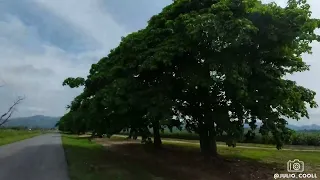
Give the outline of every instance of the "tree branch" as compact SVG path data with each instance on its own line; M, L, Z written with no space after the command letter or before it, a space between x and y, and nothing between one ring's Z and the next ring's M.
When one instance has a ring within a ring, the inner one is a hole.
M8 111L0 116L0 127L9 121L10 118L15 110L16 110L15 107L19 104L26 98L24 97L18 97L16 101L14 101L13 105L10 107L9 107Z

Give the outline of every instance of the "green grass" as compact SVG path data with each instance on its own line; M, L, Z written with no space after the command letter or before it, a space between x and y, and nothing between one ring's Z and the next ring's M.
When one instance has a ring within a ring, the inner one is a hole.
M229 168L246 178L253 173L262 177L258 179L265 179L272 177L272 173L286 173L286 164L288 160L298 159L305 162L305 173L312 173L320 172L320 151L309 152L305 151L277 150L268 146L262 146L260 150L258 145L253 148L238 147L234 148L221 145L218 147L218 151L221 156L229 162L227 168L219 170L220 163L215 165L209 164L207 170L200 169L199 161L195 162L194 157L198 156L199 146L198 142L183 141L168 139L163 140L164 145L168 151L163 154L155 154L148 151L137 151L137 146L142 147L139 143L136 147L128 145L127 141L124 141L123 136L116 136L110 139L100 139L99 143L114 143L121 142L129 146L122 146L122 150L113 150L107 146L107 148L94 142L90 142L87 138L70 135L63 135L62 139L68 163L69 173L71 180L102 180L106 179L111 180L140 180L188 179L200 179L190 176L197 172L202 177L209 174L214 176L205 176L209 179L229 179L225 176L229 170ZM171 148L179 151L170 151ZM186 170L180 173L181 168ZM200 161L201 166L204 163ZM222 173L221 177L218 172ZM168 152L171 155L167 156ZM156 161L151 160L156 158ZM216 177L218 173L219 177Z
M281 150L277 150L274 146L262 145L263 146L256 145L252 146L252 144L240 144L238 148L237 147L233 148L234 147L220 146L218 148L218 153L228 159L239 159L256 162L262 163L267 165L271 165L276 166L273 168L280 168L284 173L286 169L286 163L290 160L299 159L300 161L304 161L305 165L305 171L311 173L320 172L320 150L312 151L303 151L310 148L299 146L300 149L295 149L291 150L289 149ZM184 148L199 149L199 143L195 142L175 141L171 139L169 140L163 140L164 144L176 146L180 146ZM254 146L256 148L250 148ZM217 143L221 145L221 143Z
M63 144L65 151L68 164L69 174L71 180L106 180L104 179L113 180L125 180L134 179L145 180L152 179L152 175L150 174L144 169L137 164L133 164L120 157L118 155L111 152L107 152L105 148L101 145L91 142L86 138L81 138L76 136L70 135L63 135L62 138Z
M4 129L0 129L0 146L2 145L9 144L14 142L19 141L26 139L31 138L33 137L41 134L41 131L36 131L38 130L33 131L23 130L18 130Z
M320 131L296 131L291 137L290 141L286 142L287 145L292 145L311 146L319 146L320 148ZM166 138L176 139L187 140L199 140L199 135L194 133L189 133L188 131L184 130L181 131L175 128L172 132L167 129L164 130L164 132L161 132L161 137ZM246 140L244 136L238 141L244 143L265 144L271 144L271 145L275 143L273 137L270 135L266 137L264 137L260 134L258 128L256 131L256 135L253 139L249 140L248 139ZM222 135L216 137L218 141L224 142L229 138L225 135ZM122 132L121 134L123 135L127 135L130 133L126 132ZM245 127L245 134L248 130L247 127L246 129Z
M245 147L245 148L249 147L266 148L270 148L274 149L276 146L277 145L268 144L264 144L246 143L237 143L236 146L240 148ZM319 150L320 152L320 146L312 146L294 145L284 145L283 149L287 149L302 150ZM165 141L172 141L192 143L199 143L199 140L189 140L183 139L165 138L161 138ZM112 135L113 139L118 138L123 139L127 137L126 135ZM218 146L226 146L226 143L224 142L217 142ZM137 138L140 139L142 138Z
M286 165L287 161L297 159L305 162L305 171L312 173L316 172L320 172L320 148L317 146L305 146L289 145L285 145L282 150L277 150L274 145L263 144L241 143L237 143L237 147L227 147L224 142L217 142L218 148L218 153L226 158L231 159L240 159L262 163L267 165L278 166L273 168L279 168L286 171ZM185 148L189 148L199 150L200 146L198 141L194 140L180 140L168 138L163 138L163 144L173 146L179 146ZM114 139L121 140L127 136L118 135L112 138Z
M282 150L277 150L274 145L261 144L243 143L237 143L237 147L227 147L224 142L217 142L218 148L218 153L226 158L234 159L234 158L252 161L258 162L269 165L273 165L285 170L287 161L290 160L298 159L305 162L305 168L308 172L312 173L316 172L320 172L320 148L317 146L306 146L288 145L284 146ZM185 148L190 148L195 150L199 150L200 146L198 141L194 140L183 140L167 138L163 138L163 144L171 146L177 146ZM111 139L122 141L126 136L121 135L115 135Z
M236 157L240 159L245 159L252 160L268 164L276 164L277 167L281 169L286 171L286 164L288 160L291 160L298 159L305 162L305 171L311 173L320 172L320 152L307 152L291 151L275 150L269 149L271 150L262 149L256 150L258 149L247 149L241 148L243 149L231 148L220 148L219 151L220 154L227 157L232 157L232 158Z

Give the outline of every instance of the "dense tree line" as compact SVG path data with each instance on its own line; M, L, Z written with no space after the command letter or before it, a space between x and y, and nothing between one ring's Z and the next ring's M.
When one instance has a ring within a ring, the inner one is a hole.
M82 133L90 131L95 135L101 136L105 134L109 136L127 129L137 133L145 138L151 136L149 130L152 129L155 147L161 147L160 131L165 128L179 127L184 126L190 132L198 134L200 138L201 152L207 155L213 155L217 153L215 137L220 134L227 135L227 145L235 145L243 133L243 125L248 123L252 129L246 133L248 138L255 135L256 121L260 120L263 124L260 128L260 133L265 135L272 134L278 149L290 135L290 130L286 128L287 118L298 119L308 116L307 107L313 108L318 106L314 100L315 92L298 85L293 81L286 79L286 75L307 70L309 66L302 61L302 53L311 53L310 42L320 40L319 36L314 33L315 29L320 27L320 20L312 19L308 4L302 0L289 0L287 6L283 8L274 3L264 4L257 0L175 0L172 4L164 8L162 12L152 17L145 28L124 37L118 47L111 50L109 54L91 67L89 75L85 78L68 78L62 83L73 88L84 86L83 92L74 99L69 107L70 111L62 117L59 123L60 130L76 133Z
M284 145L291 145L312 146L320 146L320 131L292 131L291 136L291 137L284 142ZM164 131L160 133L161 137L163 138L167 138L179 140L199 140L199 135L194 133L190 133L184 130L180 131L178 130L174 130L171 132L165 129ZM274 138L273 138L272 134L262 136L258 131L255 136L250 138L246 138L245 136L240 137L238 143L262 144L267 144L272 145L276 143ZM228 140L228 138L225 133L221 135L217 135L215 139L219 142L224 142ZM129 131L125 131L120 133L120 135L126 135L130 136ZM246 133L246 128L244 134L245 135Z

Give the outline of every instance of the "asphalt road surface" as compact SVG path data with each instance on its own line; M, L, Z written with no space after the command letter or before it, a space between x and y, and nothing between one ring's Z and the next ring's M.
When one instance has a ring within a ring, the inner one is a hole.
M0 146L0 180L69 180L67 170L67 166L61 140L61 135L57 133L55 134L49 134L38 136L33 138L3 146Z

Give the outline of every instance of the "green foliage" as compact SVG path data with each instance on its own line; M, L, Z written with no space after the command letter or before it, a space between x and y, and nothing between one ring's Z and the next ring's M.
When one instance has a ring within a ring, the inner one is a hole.
M320 26L320 20L312 19L308 4L304 1L290 0L285 8L280 7L273 3L263 4L257 0L199 0L195 1L177 0L150 19L147 27L137 32L132 33L123 38L119 46L112 50L108 56L100 60L97 64L93 64L87 79L79 78L67 78L62 85L68 85L72 88L84 85L84 91L72 101L69 112L61 120L61 129L77 133L90 130L99 135L105 134L109 136L128 128L137 130L152 127L156 143L161 143L159 131L165 127L180 126L180 119L184 122L187 130L199 134L202 153L216 153L215 138L220 135L226 135L228 145L234 146L236 142L240 141L244 132L243 126L246 122L253 129L247 133L247 137L255 137L256 120L261 120L263 124L260 128L260 133L265 136L271 134L278 149L291 137L291 131L286 128L287 118L298 119L308 116L307 107L313 108L318 106L314 100L315 92L298 85L293 81L285 79L286 75L307 70L309 66L302 61L302 53L311 53L311 48L309 44L313 41L320 41L320 37L313 32ZM173 116L177 116L178 120L171 120Z
M84 85L85 79L80 77L74 78L70 78L70 77L66 79L65 79L62 85L65 86L67 85L72 88L79 87Z
M291 140L291 144L294 145L299 145L316 146L320 146L320 132L311 132L309 133L305 132L300 132L302 133L297 133L292 136Z

